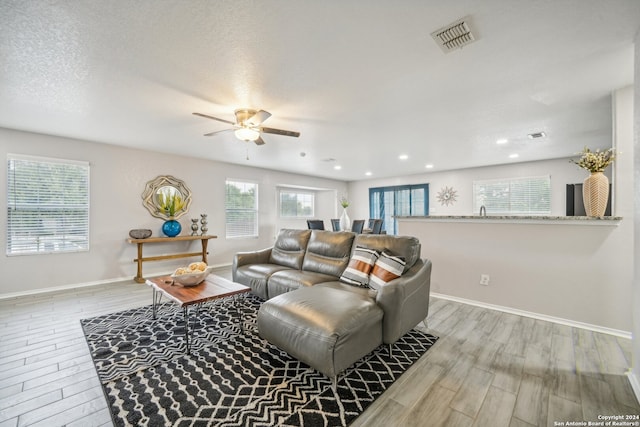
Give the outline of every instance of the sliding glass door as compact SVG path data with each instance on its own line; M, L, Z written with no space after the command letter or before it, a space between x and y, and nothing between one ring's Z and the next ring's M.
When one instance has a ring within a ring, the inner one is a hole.
M416 185L409 185L373 188L369 188L370 218L383 218L383 229L389 234L397 234L397 225L396 216L421 216L428 215L429 184L420 184Z

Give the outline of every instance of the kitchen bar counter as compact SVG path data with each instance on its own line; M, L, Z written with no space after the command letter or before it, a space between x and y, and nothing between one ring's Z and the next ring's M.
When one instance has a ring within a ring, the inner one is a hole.
M484 217L469 215L439 215L397 218L398 234L417 237L421 244L421 257L432 260L431 292L481 303L552 317L611 329L607 333L621 333L629 337L632 313L628 302L633 280L633 239L628 238L629 233L633 234L633 219L627 216L598 218L557 216L503 216L491 215ZM489 286L479 284L483 275L490 276Z

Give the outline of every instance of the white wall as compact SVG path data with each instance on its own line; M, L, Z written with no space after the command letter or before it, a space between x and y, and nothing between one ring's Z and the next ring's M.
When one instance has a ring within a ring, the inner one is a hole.
M213 265L230 263L235 252L271 246L279 228L276 200L276 186L285 184L330 189L329 194L342 194L346 192L346 182L285 173L250 167L229 164L192 158L175 156L40 134L21 132L0 128L0 154L4 159L8 153L32 155L89 161L91 169L90 251L82 253L0 257L0 270L3 274L0 283L0 296L69 285L133 277L136 271L136 246L125 242L129 230L135 228L151 228L154 236L161 236L162 220L152 217L142 205L141 195L147 182L159 175L169 174L183 180L193 193L190 211L180 219L184 234L190 234L190 218L208 213L209 233L219 237L209 242L209 263ZM250 180L259 183L259 239L225 239L224 196L226 178ZM191 252L200 243L185 243L145 246L145 255L185 251L191 244ZM164 273L189 260L178 260L144 263L144 274ZM4 172L0 174L0 197L5 207L0 214L0 224L6 224L6 160ZM335 196L327 208L321 209L321 215L330 218L336 210ZM0 227L0 239L6 243L6 226ZM307 228L303 222L299 228Z
M633 236L632 140L633 88L629 87L617 92L614 97L615 107L616 147L622 154L614 166L615 215L625 217L617 227L569 225L478 224L419 222L401 222L400 233L418 236L422 245L422 256L433 260L432 291L471 300L562 318L626 332L632 330L631 286L634 262ZM386 180L374 180L349 183L349 196L354 202L354 216L368 214L368 187L426 182L430 184L430 206L436 208L435 215L472 215L472 180L550 174L552 186L552 215L564 216L565 212L565 184L582 182L587 173L564 159L556 160L434 173ZM458 191L458 202L452 206L441 206L436 200L437 192L446 185ZM490 274L492 283L487 288L478 284L480 274Z
M635 94L634 127L633 155L634 163L632 180L635 195L634 198L634 257L637 260L640 255L640 31L636 34L635 41L635 73L634 92ZM631 381L637 398L640 400L640 261L637 261L635 263L633 286L633 293L631 297L632 305L634 314L633 319L633 363Z

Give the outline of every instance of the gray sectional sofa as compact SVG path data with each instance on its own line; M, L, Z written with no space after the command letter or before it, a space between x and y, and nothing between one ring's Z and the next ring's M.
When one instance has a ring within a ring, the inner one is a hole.
M350 232L283 229L279 234L273 247L253 252L243 252L235 255L232 267L233 281L250 286L254 293L265 300L258 313L258 333L270 342L331 378L335 389L338 374L362 357L384 343L389 345L389 352L397 340L427 317L430 289L431 261L420 258L420 244L417 238L406 236L355 234ZM347 283L345 269L358 265L363 248L375 251L405 263L388 282L372 281L366 286L357 286Z

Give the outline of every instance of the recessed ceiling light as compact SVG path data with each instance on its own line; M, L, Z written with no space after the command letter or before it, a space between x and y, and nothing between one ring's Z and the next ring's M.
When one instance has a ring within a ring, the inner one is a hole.
M406 160L410 157L406 154L402 154L397 157L401 160Z
M425 168L430 169L434 167L434 165L432 164L427 164L426 163Z
M334 168L336 170L340 170L343 168L339 165L335 165Z
M514 154L510 154L509 157L510 158L517 158L520 156L516 153L512 153Z
M501 145L508 143L508 140L504 138L496 140L496 144Z
M368 171L364 174L367 176L371 176L372 174L372 172Z

